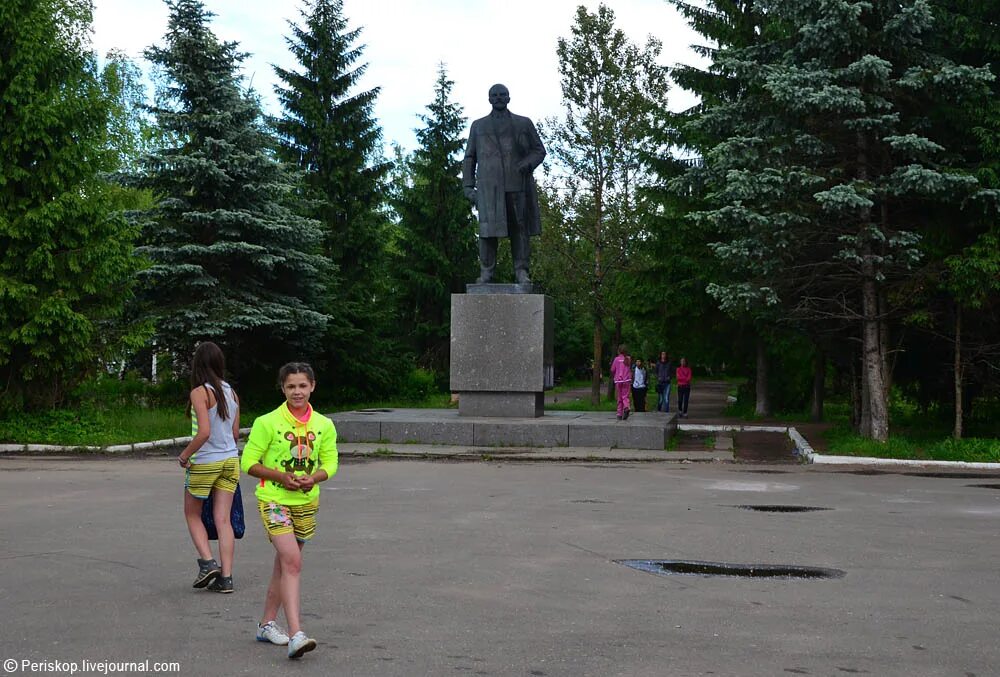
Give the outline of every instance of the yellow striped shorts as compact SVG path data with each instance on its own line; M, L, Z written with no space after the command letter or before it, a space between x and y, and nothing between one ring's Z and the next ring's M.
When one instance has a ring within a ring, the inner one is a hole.
M285 505L270 501L258 500L259 511L270 541L272 536L293 533L299 542L305 542L311 539L314 535L316 527L316 517L318 510L318 498L311 503L300 505Z
M193 463L186 469L185 482L185 487L192 496L201 499L207 499L214 488L234 494L239 481L239 460L236 456L222 461L203 463Z

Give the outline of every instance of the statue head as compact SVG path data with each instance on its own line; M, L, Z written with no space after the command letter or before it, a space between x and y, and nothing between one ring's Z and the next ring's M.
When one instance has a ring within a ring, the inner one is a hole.
M492 106L495 111L505 111L510 100L509 90L505 85L499 84L494 84L489 91L489 100Z

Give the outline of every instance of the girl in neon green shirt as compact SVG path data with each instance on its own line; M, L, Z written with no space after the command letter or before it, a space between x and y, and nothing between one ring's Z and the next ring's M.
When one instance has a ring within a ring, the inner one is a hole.
M288 645L288 656L295 659L316 648L315 640L308 638L300 627L300 577L302 562L301 550L315 532L320 488L319 484L336 473L338 464L335 427L329 418L313 412L309 399L316 386L314 372L307 363L289 363L279 370L279 385L287 400L277 409L255 420L242 457L241 466L244 472L259 479L256 495L263 525L276 552L272 574L265 599L263 616L258 626L257 640ZM278 610L283 607L291 638L280 631L275 624Z

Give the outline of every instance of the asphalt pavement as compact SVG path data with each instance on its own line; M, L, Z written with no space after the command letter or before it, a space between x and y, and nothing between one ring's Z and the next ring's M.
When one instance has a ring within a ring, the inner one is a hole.
M274 555L254 514L252 478L242 478L248 515L247 536L238 543L232 596L191 589L196 557L181 516L182 473L170 457L80 459L0 457L0 606L4 613L0 660L15 661L13 674L31 674L59 660L85 674L83 661L173 663L183 675L649 675L997 675L998 669L1000 475L939 477L798 466L743 466L719 463L465 462L375 460L347 462L323 490L317 536L306 548L302 589L304 626L320 647L293 665L278 647L256 643L253 634ZM829 579L773 579L650 574L621 565L623 559L798 565L840 569L844 577ZM827 508L808 512L757 512L740 507L770 505Z

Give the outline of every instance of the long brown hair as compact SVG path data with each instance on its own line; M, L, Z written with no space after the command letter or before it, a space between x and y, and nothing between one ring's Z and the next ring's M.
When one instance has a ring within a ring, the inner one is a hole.
M225 366L225 359L222 350L214 342L206 341L199 344L192 358L190 383L193 390L209 382L215 392L217 403L217 412L222 420L228 419L230 414L222 383ZM191 417L192 409L190 399L187 406L187 417Z

